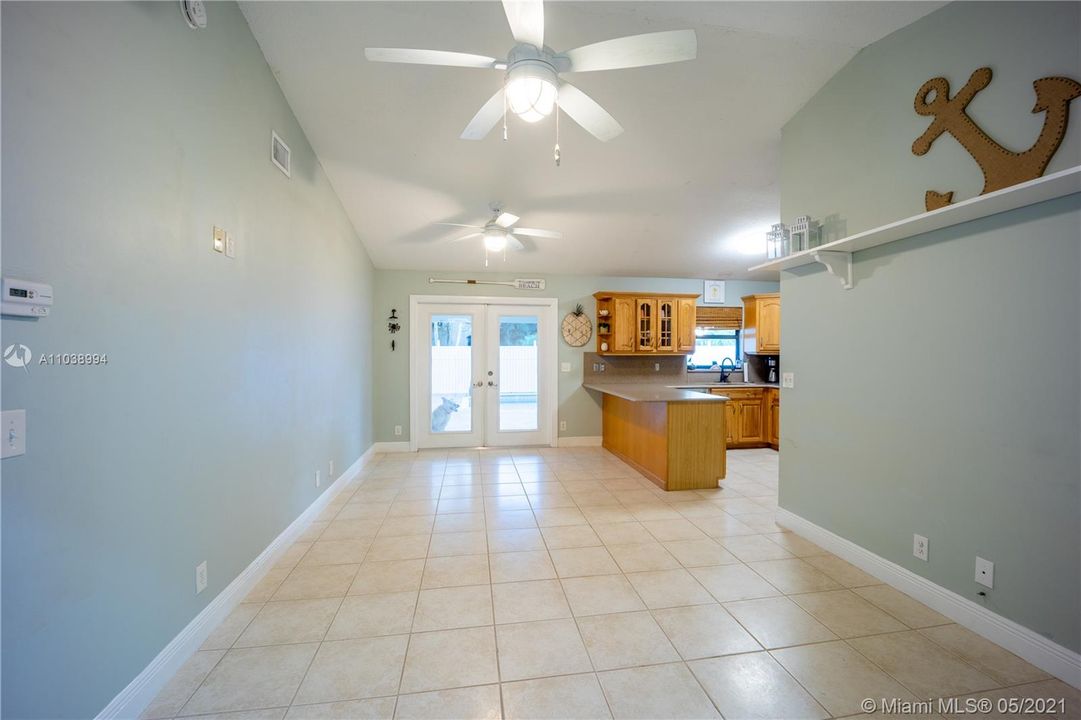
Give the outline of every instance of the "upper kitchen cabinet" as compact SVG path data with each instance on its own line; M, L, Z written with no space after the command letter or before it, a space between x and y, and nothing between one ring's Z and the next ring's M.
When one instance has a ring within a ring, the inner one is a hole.
M743 317L743 348L746 353L772 355L780 355L780 332L781 306L779 293L763 293L743 297L744 310Z
M611 355L644 354L677 355L694 353L696 316L695 303L698 296L693 294L658 294L599 292L594 294L597 306L597 353Z

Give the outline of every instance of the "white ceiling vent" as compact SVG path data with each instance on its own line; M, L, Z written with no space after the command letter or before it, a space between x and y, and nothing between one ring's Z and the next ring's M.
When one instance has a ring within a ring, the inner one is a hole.
M280 137L272 130L271 157L272 162L289 178L291 175L291 167L290 163L291 153L290 149Z

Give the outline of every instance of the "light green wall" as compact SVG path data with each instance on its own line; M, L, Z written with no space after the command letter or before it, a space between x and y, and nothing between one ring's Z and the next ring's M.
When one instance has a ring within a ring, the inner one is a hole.
M3 717L93 717L214 597L319 495L313 474L333 460L339 474L371 445L371 264L235 3L210 3L208 29L193 32L183 22L176 3L4 3L2 7L2 246L4 274L49 282L57 301L47 320L3 319L3 344L24 343L35 352L107 352L107 367L2 367L3 407L27 409L28 453L2 463ZM267 159L272 127L292 146L293 179L286 179ZM211 227L217 223L239 237L239 257L233 261L210 251ZM210 587L196 597L193 568L207 559Z
M461 273L376 270L375 277L374 321L375 325L374 359L375 395L374 433L377 441L405 441L409 439L409 295L448 295L553 297L559 300L558 316L560 320L580 303L591 320L595 319L595 305L592 295L596 291L703 292L702 280L659 278L622 278L584 275L536 275L545 278L547 285L545 291L519 291L507 286L443 284L429 284L428 278L502 280L514 279L515 274L497 273ZM559 338L559 362L571 362L570 373L560 372L558 380L559 418L567 421L567 429L558 434L564 437L600 436L601 418L598 400L581 388L583 354L595 348L593 340L582 348L572 348ZM739 304L741 296L758 292L775 292L778 284L766 282L726 281L726 304ZM397 351L390 351L391 336L386 330L386 319L393 307L402 319L402 330L392 337L397 341ZM402 425L403 436L394 436L394 425Z
M932 119L915 114L913 104L917 90L930 78L941 76L949 80L951 93L957 93L975 70L986 65L994 71L991 83L968 105L968 113L995 141L1017 152L1030 148L1040 133L1044 115L1031 113L1035 100L1032 84L1038 78L1060 74L1081 80L1081 2L955 2L861 51L782 128L781 217L786 223L803 214L830 219L828 230L835 239L923 212L925 190L955 191L955 201L979 195L983 182L981 171L969 154L949 135L939 136L928 153L920 157L911 153L912 142L926 130ZM1081 133L1077 129L1081 101L1073 101L1069 132L1046 172L1053 172L1081 164Z
M795 372L795 388L782 391L780 506L1076 651L1081 649L1081 520L1081 452L1077 446L1081 430L1081 196L1075 195L861 252L854 256L855 289L842 291L837 280L816 267L781 273L785 372ZM1081 79L1079 4L955 3L863 50L784 128L782 215L841 213L851 233L921 212L924 189L956 189L960 199L979 193L979 172L949 138L941 138L926 158L913 158L907 148L928 122L912 113L912 95L929 76L946 74L956 89L981 64L995 69L993 84L972 103L973 113L989 132L1016 147L1028 147L1036 133L1030 115L1033 79L1058 73ZM1080 164L1081 108L1076 101L1066 141L1050 170ZM973 574L976 555L995 562L995 588L980 598ZM911 557L913 532L930 538L929 563Z

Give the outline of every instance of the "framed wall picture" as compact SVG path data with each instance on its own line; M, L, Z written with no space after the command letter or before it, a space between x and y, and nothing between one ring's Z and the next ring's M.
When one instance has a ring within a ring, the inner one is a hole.
M716 280L706 280L704 283L704 289L702 297L703 304L708 305L725 305L725 282Z

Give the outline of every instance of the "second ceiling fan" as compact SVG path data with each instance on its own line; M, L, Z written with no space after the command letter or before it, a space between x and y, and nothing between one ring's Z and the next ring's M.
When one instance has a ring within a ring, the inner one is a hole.
M421 64L504 70L505 83L480 109L463 131L461 139L482 140L509 110L527 122L535 122L551 114L557 106L582 127L601 141L608 141L623 132L622 126L594 100L560 77L566 73L620 69L664 64L694 59L697 53L696 35L693 30L666 31L631 36L604 41L557 53L544 45L544 13L542 0L503 0L503 6L516 44L504 60L473 54L434 50L391 48L366 48L365 55L369 61Z
M457 242L482 237L485 251L485 265L488 266L487 253L492 252L504 252L504 260L507 249L521 250L525 247L518 236L539 238L562 239L562 233L550 230L516 227L519 216L503 211L499 204L493 203L490 207L492 211L492 218L484 225L470 225L455 223L437 223L437 225L466 228L476 231L453 239L452 242Z

